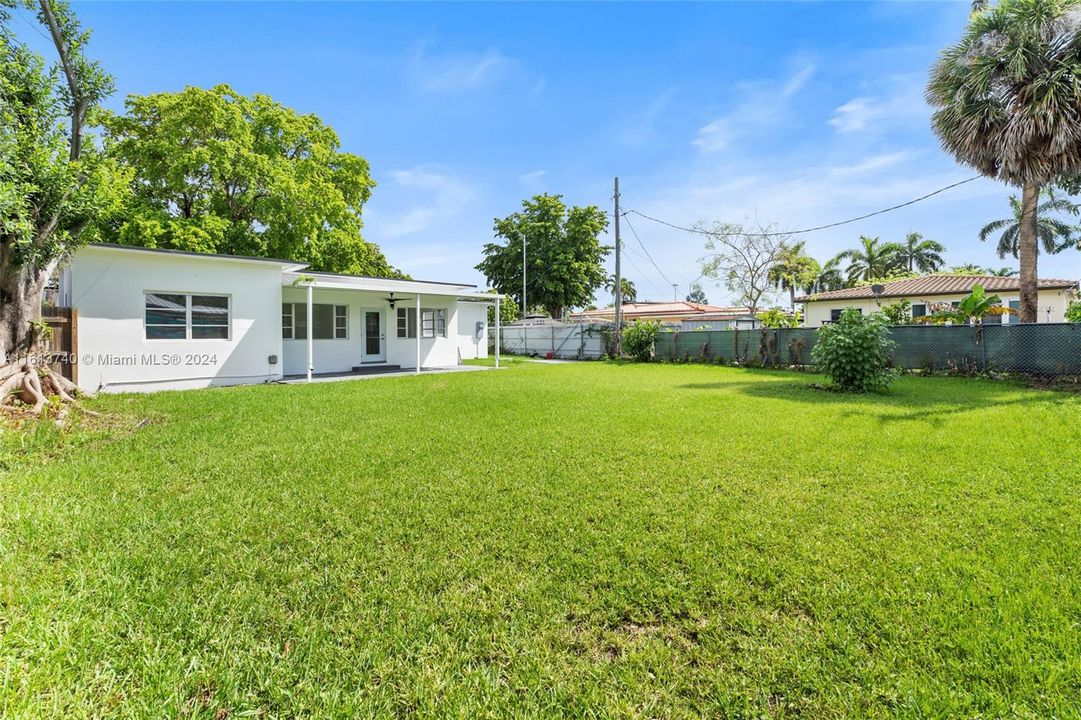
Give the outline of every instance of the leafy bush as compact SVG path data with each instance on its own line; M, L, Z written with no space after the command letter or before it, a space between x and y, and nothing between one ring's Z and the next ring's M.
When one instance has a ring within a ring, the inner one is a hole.
M1066 322L1075 323L1081 323L1081 301L1077 301L1070 304L1066 310L1065 317Z
M638 320L623 330L622 337L623 353L640 362L647 362L653 357L654 344L661 327L659 322Z
M776 307L768 310L757 313L756 318L760 323L762 327L768 329L798 327L802 319L801 313L797 311L792 314L787 313L781 308Z
M811 352L812 360L822 371L829 375L836 386L845 392L866 392L886 389L894 379L895 374L888 366L894 343L890 340L886 317L877 313L866 317L854 309L844 311L837 322L822 326L817 332L816 342Z
M908 325L912 323L911 304L909 300L904 299L899 302L884 306L881 311L891 325Z

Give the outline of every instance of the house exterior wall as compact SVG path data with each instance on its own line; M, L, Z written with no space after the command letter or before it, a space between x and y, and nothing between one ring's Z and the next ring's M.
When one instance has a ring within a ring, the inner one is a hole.
M333 288L321 288L317 286L312 289L314 304L346 305L347 309L347 337L343 339L313 339L313 369L315 373L346 372L367 362L381 362L408 368L416 368L416 338L398 338L396 308L416 308L414 299L402 299L393 310L386 301L387 293ZM422 296L421 309L442 309L447 312L446 337L421 338L421 367L446 367L459 364L459 303L453 296ZM384 359L378 360L365 355L364 315L366 311L380 311L384 343ZM307 369L307 339L283 339L284 371L286 375L303 375ZM306 303L307 291L306 287L284 287L281 303ZM472 333L472 326L465 330Z
M482 303L470 302L458 302L458 351L460 359L471 359L484 358L488 356L488 306ZM477 329L477 324L482 322L483 326L478 336Z
M78 311L78 385L89 391L144 391L264 382L282 377L282 348L280 324L281 268L275 264L112 250L90 246L78 250L68 271L71 303ZM145 292L160 292L226 295L231 306L229 339L147 340L145 334ZM278 364L270 364L270 356L279 356Z
M837 309L860 308L865 315L878 311L883 307L906 300L914 304L949 303L962 300L968 294L938 295L923 297L897 297L883 298L877 302L873 299L811 301L804 303L804 327L818 327L831 320L831 311ZM1038 294L1038 323L1050 323L1065 322L1065 313L1070 301L1070 292L1065 290L1041 290ZM1001 299L1003 305L1008 306L1011 301L1019 301L1019 292L995 292ZM1004 322L1009 321L1003 317Z

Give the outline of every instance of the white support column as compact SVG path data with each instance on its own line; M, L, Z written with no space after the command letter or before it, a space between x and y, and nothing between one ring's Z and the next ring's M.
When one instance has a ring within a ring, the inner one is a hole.
M421 345L422 329L421 306L421 301L419 293L416 298L416 367L415 371L418 375L421 371Z
M495 360L494 364L496 368L499 368L500 356L500 298L497 296L495 300L495 337L494 356Z
M307 285L307 294L306 315L307 329L306 333L307 339L307 382L312 382L313 365L313 281L309 281Z

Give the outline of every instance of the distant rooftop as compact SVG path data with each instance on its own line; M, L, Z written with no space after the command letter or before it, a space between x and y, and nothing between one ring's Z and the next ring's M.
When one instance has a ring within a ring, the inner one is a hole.
M910 278L882 283L884 290L876 296L870 285L842 289L797 297L795 302L814 302L836 300L846 300L920 296L963 294L971 292L975 285L982 285L988 292L1018 291L1020 287L1019 277L1011 277L972 275L948 275L942 274ZM1046 290L1059 289L1076 289L1079 281L1064 279L1039 279L1037 288Z
M666 302L648 302L626 303L622 305L622 313L625 319L679 316L692 316L696 317L706 314L722 314L729 316L734 313L747 314L747 308L730 308L686 301L668 301ZM581 312L574 317L594 319L613 318L615 310L613 307Z

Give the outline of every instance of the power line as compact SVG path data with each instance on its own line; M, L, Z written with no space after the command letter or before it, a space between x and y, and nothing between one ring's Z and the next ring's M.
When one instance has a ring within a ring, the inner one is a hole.
M35 32L40 36L50 42L52 42L51 38L45 35L39 27L28 19L16 8L14 8L16 15Z
M659 267L650 254L641 240L633 225L630 223L629 218L624 217L630 230L649 261L668 285L672 285L671 281Z
M960 181L956 182L909 201L856 217L815 227L781 232L757 233L757 235L768 237L772 236L793 235L818 231L848 224L886 213L915 204L946 191L981 178L982 174ZM687 227L668 222L633 209L627 210L622 214L633 213L651 221L682 231L709 236L716 236L718 233L700 229Z

